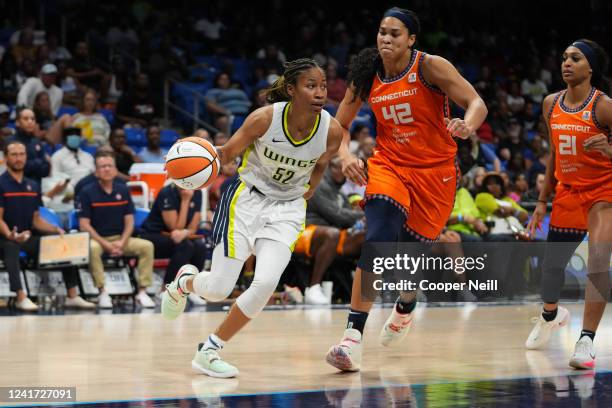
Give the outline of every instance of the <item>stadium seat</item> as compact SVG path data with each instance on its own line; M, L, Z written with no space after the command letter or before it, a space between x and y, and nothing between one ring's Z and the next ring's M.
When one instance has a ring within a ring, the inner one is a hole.
M86 152L91 154L94 158L98 148L98 147L94 145L90 145L84 144L85 145L81 145L81 149Z
M160 146L163 148L167 148L171 147L174 143L180 136L180 134L176 131L172 129L163 129L160 133Z
M64 227L61 222L61 220L57 213L53 210L49 208L40 206L42 207L39 207L39 213L42 218L50 224L55 226L57 227L64 228Z
M71 230L78 230L79 228L79 222L76 210L72 210L69 214L68 221L68 229Z
M137 207L136 209L135 207L134 222L134 227L136 228L140 228L148 216L150 212L148 209L141 208Z
M115 115L113 111L109 109L99 109L99 113L100 113L104 116L111 127L113 126L115 118Z
M132 128L125 128L126 142L130 147L142 147L146 146L146 135L144 129Z
M74 107L68 106L62 106L58 111L57 116L59 119L62 115L66 114L73 115L77 113L78 113L78 109Z

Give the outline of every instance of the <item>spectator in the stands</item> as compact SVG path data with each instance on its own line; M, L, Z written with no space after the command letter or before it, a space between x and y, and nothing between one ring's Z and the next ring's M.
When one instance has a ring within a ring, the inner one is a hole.
M108 86L109 77L105 72L94 63L90 55L88 43L84 41L79 41L76 45L74 54L67 71L68 75L75 79L77 83L77 85L92 88L104 96Z
M37 30L36 27L37 23L35 18L31 16L26 16L23 20L23 24L21 28L17 31L13 32L9 40L9 44L12 46L16 46L19 42L21 37L21 32L29 30L33 33L33 44L37 46L45 43L46 34L44 30Z
M211 137L209 132L205 129L200 128L195 131L193 136L198 137L205 139L211 143L215 144L214 143L214 139Z
M128 70L123 57L115 55L112 59L110 78L108 89L106 95L105 106L115 108L123 94L128 87Z
M205 95L207 104L206 105L209 112L213 115L214 121L214 125L219 129L229 134L231 125L231 120L232 116L248 114L251 102L245 92L240 89L231 87L231 82L229 74L222 72L216 76L213 88L207 91Z
M541 80L537 78L538 71L535 66L530 66L527 76L521 83L521 92L523 96L527 97L535 103L537 104L541 104L544 97L548 92L546 84Z
M264 69L264 71L270 74L274 73L280 75L283 71L283 65L287 60L285 54L279 49L277 45L273 43L270 43L258 51L256 55L257 60L256 64Z
M80 102L78 107L80 111L72 116L70 126L77 127L82 129L82 137L86 140L89 145L101 146L107 144L109 140L111 128L105 116L98 112L99 107L98 94L92 89L86 89L81 96Z
M22 142L16 140L6 143L3 150L7 161L7 170L0 178L0 246L2 250L4 263L9 276L10 290L17 293L16 308L25 311L38 311L38 306L29 299L21 286L20 273L20 251L25 251L28 257L36 259L39 251L40 234L64 234L61 228L50 224L40 216L39 209L42 205L39 184L24 175L24 170L27 159L26 147ZM96 306L82 299L77 293L78 277L78 271L76 267L62 268L63 278L68 291L68 296L64 303L65 307L92 308Z
M199 271L203 268L206 255L204 242L197 233L201 219L202 195L202 190L189 190L183 189L172 183L161 189L154 202L150 213L141 228L141 238L152 242L155 248L155 258L170 258L164 278L164 283L167 284L173 281L179 268L186 264L193 264Z
M82 140L82 129L77 127L65 128L63 134L63 147L56 151L51 157L51 177L58 177L58 175L66 176L70 179L70 183L73 187L83 178L93 173L95 170L94 158L91 154L81 149L80 147Z
M58 71L56 66L53 64L45 64L40 71L40 78L36 77L32 77L28 78L19 91L17 98L17 106L24 107L33 108L35 98L39 92L44 91L48 93L50 100L52 113L56 116L62 104L63 95L63 91L55 85Z
M522 223L526 223L529 217L527 211L519 205L513 199L508 196L504 180L499 173L490 172L484 177L480 193L476 195L475 202L480 211L482 217L486 217L495 216L499 218L515 217Z
M337 107L344 97L347 88L347 84L345 80L339 77L337 71L337 66L335 62L327 64L326 72L327 88L328 92L327 97L327 103Z
M47 130L49 130L55 121L55 115L52 113L49 95L46 91L41 91L36 95L33 106L33 112L34 112L36 121L39 126L40 132L36 132L36 136L43 139L45 135Z
M59 215L63 222L67 221L70 213L74 208L74 189L78 182L85 177L93 173L95 169L93 156L89 153L84 151L80 148L81 140L81 128L72 127L64 129L63 134L63 147L55 152L51 157L51 172L50 177L43 179L42 187L44 195L43 200L45 206L51 208Z
M143 73L137 74L135 82L129 91L123 92L118 102L116 113L118 119L122 124L134 127L146 128L155 118L159 116L160 111L156 104L155 100L150 89L148 76Z
M25 145L27 150L27 159L24 170L25 176L35 181L40 185L41 179L48 176L50 172L50 159L44 150L43 143L34 135L38 128L34 113L31 109L19 109L16 116L16 133L8 138L7 142L14 140L19 141Z
M68 75L67 70L67 63L65 60L61 60L57 63L58 73L58 85L63 92L63 100L62 104L69 106L78 106L79 102L81 98L81 91L77 83L74 78Z
M106 41L111 51L121 54L131 55L135 54L140 41L136 32L130 22L127 16L123 15L119 20L112 23L106 35Z
M25 80L27 78L18 78L18 67L14 59L11 55L6 55L1 59L0 66L0 101L7 102L16 100L21 85Z
M154 249L153 243L149 241L131 237L134 230L134 206L127 185L115 181L117 170L112 154L105 154L96 156L96 170L97 182L89 184L83 188L78 195L77 211L80 229L90 234L90 268L94 281L100 292L98 303L99 308L112 308L112 301L104 287L105 283L104 267L101 256L105 253L113 257L130 256L138 257L139 289L136 299L143 307L152 308L156 305L146 293L146 288L152 284Z
M228 135L226 133L222 132L217 132L214 136L214 145L217 146L223 146L229 139Z
M307 204L306 228L296 244L295 252L313 258L313 268L309 285L305 292L305 303L310 304L329 304L328 299L324 296L320 285L326 271L338 255L354 256L360 252L360 246L364 239L365 233L363 221L364 217L364 211L353 209L347 197L339 192L346 180L342 172L341 160L336 156L331 160L318 188Z
M147 146L143 147L138 154L142 162L149 163L164 163L166 154L168 153L167 149L161 148L160 145L160 129L157 125L153 125L148 127L147 132Z
M8 126L10 119L10 110L6 104L0 104L0 145L2 145L5 138L13 134L15 130Z
M510 84L510 88L506 98L507 100L508 107L513 114L517 114L523 110L525 103L525 98L521 94L520 84L516 81L514 81Z
M541 192L545 184L545 173L538 173L535 177L535 186L530 189L523 194L522 199L523 202L534 202L538 201L540 192Z
M34 33L32 29L28 28L21 31L18 44L12 48L12 54L17 64L21 64L23 60L27 59L36 60L36 55L37 47L34 43Z
M49 51L49 57L52 62L56 64L61 61L67 61L73 58L71 54L66 48L59 44L57 35L54 33L47 33L47 44Z
M117 177L121 178L127 181L130 177L129 174L129 170L133 163L141 163L142 159L128 146L126 142L125 131L121 128L116 128L111 132L110 139L110 145L115 155L114 162L116 163L116 167L118 171Z

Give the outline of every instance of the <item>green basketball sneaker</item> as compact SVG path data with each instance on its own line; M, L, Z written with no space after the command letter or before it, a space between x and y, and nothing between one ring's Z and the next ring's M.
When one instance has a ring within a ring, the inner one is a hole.
M205 350L203 348L204 343L200 343L198 349L192 362L192 368L197 371L216 378L227 378L236 377L239 372L237 368L222 360L219 356L216 350L211 349Z
M166 290L162 293L161 312L163 317L167 319L175 319L184 311L188 294L184 292L179 286L179 279L187 275L195 276L199 271L194 265L186 264L180 268L174 280L170 284L166 285Z

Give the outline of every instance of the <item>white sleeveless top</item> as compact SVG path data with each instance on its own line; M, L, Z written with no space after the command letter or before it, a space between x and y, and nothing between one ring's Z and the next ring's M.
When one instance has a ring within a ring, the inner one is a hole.
M242 164L238 170L242 181L250 188L254 187L266 196L278 200L293 200L299 198L308 190L310 177L315 165L319 158L327 149L327 136L331 118L329 113L324 110L319 114L311 132L304 140L296 141L292 138L288 130L287 119L290 103L286 102L280 102L273 105L273 116L270 126L266 132L249 146L243 155Z

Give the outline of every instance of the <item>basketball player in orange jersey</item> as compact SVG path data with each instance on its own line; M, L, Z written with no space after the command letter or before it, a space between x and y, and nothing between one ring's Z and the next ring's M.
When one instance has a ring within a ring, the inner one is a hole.
M325 73L313 59L299 59L286 64L285 72L268 91L268 101L273 104L258 109L249 115L238 131L218 151L221 164L226 164L244 151L238 177L226 190L219 201L213 222L213 237L216 243L210 272L200 272L192 265L183 265L174 281L168 285L162 300L162 316L174 320L184 311L187 294L194 293L210 301L219 301L228 297L234 288L246 259L253 253L258 257L251 286L239 296L222 323L199 346L192 361L192 369L213 377L225 378L238 376L238 369L220 358L218 353L230 339L261 312L273 293L289 261L296 242L304 228L306 211L306 199L310 198L318 185L328 162L337 151L342 139L342 129L338 122L323 109L327 95Z
M585 224L589 235L589 255L583 327L569 366L580 369L594 368L595 353L593 347L593 340L605 308L610 290L609 274L610 258L612 251L612 148L610 134L612 123L612 100L597 88L606 69L608 57L603 49L593 41L583 39L572 43L564 52L561 66L563 79L567 86L566 90L547 96L543 102L543 111L548 123L551 143L553 147L547 169L548 188L542 191L530 225L532 232L544 217L549 193L555 179L558 181L548 241L582 241ZM569 319L569 311L557 305L563 283L565 266L572 252L560 257L555 248L550 248L545 257L542 282L543 313L526 342L526 347L534 349L546 345L553 329L563 326Z
M340 370L355 371L360 370L361 356L361 341L366 320L373 303L373 296L364 296L363 291L372 290L372 265L365 247L371 243L428 242L436 240L446 223L452 211L459 171L455 165L456 145L453 136L465 139L481 125L487 114L486 106L474 89L447 60L438 56L428 55L413 48L421 27L415 12L394 7L386 11L381 21L377 37L377 48L363 50L351 61L348 78L350 85L335 117L344 128L343 143L339 149L345 175L354 182L363 185L367 179L365 212L368 231L353 283L351 305L347 326L340 344L331 347L326 358L327 362ZM348 152L349 128L364 101L369 104L377 119L377 136L375 154L367 161L367 177L365 163ZM416 305L416 292L404 292L398 299L380 334L381 343L385 346L396 344L405 336L412 322L411 313ZM465 110L464 119L449 119L448 97Z

